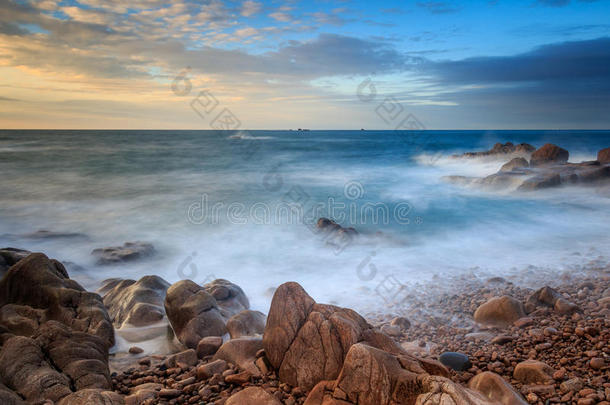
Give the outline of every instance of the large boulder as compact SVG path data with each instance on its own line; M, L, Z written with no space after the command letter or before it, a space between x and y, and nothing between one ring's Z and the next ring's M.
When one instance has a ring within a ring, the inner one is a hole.
M209 294L213 296L216 301L222 315L226 319L244 310L249 309L249 301L243 290L235 284L223 279L217 279L203 286L203 287Z
M447 372L440 363L421 360L409 355L388 336L376 330L354 311L330 305L318 304L296 283L290 282L282 285L276 290L270 308L263 340L263 345L267 358L272 366L277 370L281 381L296 386L309 390L320 381L336 379L351 346L359 342L395 354L399 354L418 366L422 372L427 369L436 372Z
M434 405L492 405L498 403L488 399L480 393L463 387L442 376L432 375L410 356L395 355L360 343L351 346L340 374L335 381L320 381L310 393L304 405L384 405L407 404ZM518 394L513 391L514 397L519 398Z
M12 266L22 259L28 256L31 252L30 251L14 248L9 247L0 249L0 277Z
M544 173L529 178L522 182L518 189L520 191L529 191L545 189L555 187L561 185L561 175L557 173Z
M492 326L505 327L510 325L516 320L525 316L525 311L522 303L519 301L509 296L503 296L499 297L494 297L479 306L474 314L474 320L478 323L485 325Z
M503 165L500 170L500 172L508 172L516 170L521 169L529 168L529 164L527 160L525 158L521 157L516 157L511 160Z
M237 393L232 395L225 403L225 405L281 405L282 403L275 397L266 391L262 388L258 387L249 387Z
M104 292L103 301L115 326L119 328L133 326L139 327L154 324L163 320L165 316L164 301L167 290L171 285L158 276L144 276L139 281L131 280L110 279L105 281L99 291Z
M210 336L223 336L227 331L225 324L225 320L222 315L216 299L203 287L198 285L190 280L182 280L170 286L167 292L164 304L167 316L172 327L179 341L189 348L196 349L199 342L203 337Z
M245 310L231 317L226 324L227 329L232 339L244 336L254 336L261 335L264 333L266 322L266 317L261 311Z
M468 387L481 393L490 400L503 405L526 405L527 403L513 388L509 383L500 376L494 373L488 371L479 374L472 378L468 383Z
M601 163L602 164L609 164L610 162L610 148L604 148L606 149L601 149L597 154L597 161Z
M115 392L96 389L86 389L72 394L62 399L57 405L81 405L85 404L90 405L122 405L126 403L123 397Z
M531 155L530 164L531 167L535 167L559 164L566 163L569 158L569 153L568 151L553 144L548 143L538 149Z
M137 242L127 242L122 246L118 246L93 249L92 254L97 260L97 264L102 265L106 265L132 261L151 256L156 252L152 244L145 242L135 241Z

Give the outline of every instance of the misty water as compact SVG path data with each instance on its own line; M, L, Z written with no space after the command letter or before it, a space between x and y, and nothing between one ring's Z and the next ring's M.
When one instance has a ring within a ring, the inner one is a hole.
M365 311L386 304L380 289L388 279L407 285L440 276L478 271L504 276L531 266L549 271L577 270L590 261L610 257L610 197L605 189L572 187L527 193L488 192L451 185L440 178L449 174L480 176L495 173L504 162L449 159L452 154L490 148L495 142L526 142L538 147L549 141L569 150L571 162L594 160L597 150L610 146L610 131L427 131L423 133L376 131L17 131L0 131L0 245L38 251L68 263L71 277L94 291L101 280L112 277L136 278L156 273L171 283L187 277L199 283L223 277L243 287L254 308L267 312L271 289L288 280L299 281L315 299ZM145 241L154 244L157 254L145 261L98 267L91 252L94 248L120 245L128 241ZM355 227L363 236L344 246L330 246L311 224L320 216L331 216L344 226ZM26 235L39 230L80 234L48 239L31 238Z

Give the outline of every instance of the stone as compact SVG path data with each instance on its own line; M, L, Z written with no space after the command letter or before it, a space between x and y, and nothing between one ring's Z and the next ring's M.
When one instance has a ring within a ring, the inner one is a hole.
M57 405L81 405L85 404L90 405L124 405L125 403L124 398L116 392L100 390L98 389L85 389L72 394L59 401Z
M202 365L198 367L196 371L197 377L200 380L208 379L209 378L216 374L221 374L229 368L226 361L219 359Z
M257 387L249 387L229 397L225 403L225 405L282 405L282 403L274 396L266 392L263 388Z
M407 330L411 327L411 323L410 322L407 318L403 317L397 317L391 320L390 324L393 326L398 326L403 332Z
M486 371L475 376L468 382L468 387L481 393L489 400L504 405L524 405L528 403L514 390L512 386L508 383L500 376L492 372Z
M545 363L534 360L526 360L516 365L513 374L514 378L524 384L544 383L548 381L552 380L552 375L556 371Z
M491 343L494 344L503 345L510 342L514 340L515 339L511 336L507 335L498 335L491 340Z
M196 348L199 342L203 337L212 336L222 336L227 332L224 319L221 313L216 300L205 288L198 285L190 280L182 280L170 286L167 292L164 304L167 316L178 340L188 348Z
M500 172L508 172L520 169L529 168L529 164L527 160L522 157L516 157L511 160L503 165L500 170Z
M566 163L569 158L569 151L552 144L548 143L543 146L532 153L530 161L530 166L535 167L556 164Z
M213 296L216 301L222 315L226 320L244 310L249 309L249 301L244 292L239 286L223 279L217 279L203 286L203 287L209 294Z
M0 277L12 266L22 259L28 256L31 252L26 250L9 247L0 249Z
M508 326L520 318L524 317L525 315L523 304L519 301L509 296L501 296L492 298L478 307L474 314L474 320L478 323L485 325L503 327Z
M561 183L561 178L560 174L554 173L544 173L539 175L529 178L521 183L521 185L516 189L519 191L530 191L544 189L559 186Z
M599 370L603 368L604 368L606 363L604 358L596 357L590 360L589 364L592 369Z
M318 304L296 283L290 282L281 285L275 292L268 316L263 342L267 359L273 368L277 370L280 380L292 386L298 386L307 390L313 388L319 381L337 379L347 353L352 345L361 342L388 352L403 355L409 358L422 369L426 367L436 370L445 369L439 363L415 358L409 355L395 342L388 336L376 330L354 311L330 305Z
M165 316L165 310L163 305L167 289L171 285L161 278L156 276L145 276L136 282L135 280L119 280L115 279L107 280L103 283L100 291L105 291L103 297L103 301L114 324L117 328L134 326L138 327L151 325L159 322L163 320Z
M577 377L575 377L561 383L560 388L561 392L569 392L571 391L576 392L581 390L584 386L583 380Z
M222 359L237 366L242 370L250 372L253 375L257 376L261 375L261 372L255 364L257 352L263 347L262 339L257 337L243 337L230 340L223 344L213 357L213 359Z
M134 242L127 242L122 246L118 246L94 249L91 254L95 257L98 265L108 265L133 261L152 256L156 252L152 244L145 242L136 241Z
M134 354L135 355L143 353L145 351L141 348L136 346L133 346L129 348L128 351L130 354Z
M172 368L177 366L179 364L183 364L187 366L193 366L197 364L198 358L195 349L189 349L172 355L167 358L164 363L168 368Z
M526 300L524 307L527 313L531 313L540 307L553 307L558 313L567 314L574 312L578 310L578 306L565 300L560 293L550 287L545 286L531 294Z
M225 377L225 382L228 384L243 385L250 381L251 377L252 379L252 374L247 371L246 371L241 372L236 374L232 374Z
M393 325L383 325L381 328L381 332L393 337L399 337L403 334L402 333L401 329L397 326Z
M610 146L609 148L601 149L597 154L597 161L601 163L602 164L609 164L610 162Z
M229 333L232 339L245 336L261 336L263 335L266 323L266 317L261 311L245 310L233 316L227 321L226 326Z
M445 366L456 371L465 371L471 367L471 363L467 355L461 353L453 352L445 352L440 355L439 360Z
M196 350L198 358L203 358L206 356L214 355L223 344L223 338L216 336L209 336L201 339L197 345L197 349Z

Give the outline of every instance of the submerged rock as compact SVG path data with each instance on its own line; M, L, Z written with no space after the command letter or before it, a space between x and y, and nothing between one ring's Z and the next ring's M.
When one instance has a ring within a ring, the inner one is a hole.
M507 142L503 144L501 143L496 143L491 149L486 151L470 152L463 153L462 155L454 155L453 158L471 158L492 157L508 155L512 155L524 157L528 157L530 154L536 150L532 145L525 143L515 145L511 142Z
M97 264L102 265L106 265L137 260L153 255L155 252L153 245L149 243L136 241L137 242L127 242L122 246L110 247L94 249L91 254L97 259Z

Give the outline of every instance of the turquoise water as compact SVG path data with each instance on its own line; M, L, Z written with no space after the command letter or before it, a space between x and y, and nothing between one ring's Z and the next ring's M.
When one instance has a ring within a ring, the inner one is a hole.
M605 190L570 188L530 194L492 193L461 188L441 181L442 176L454 174L483 176L497 171L503 162L452 161L450 154L490 148L495 142L528 142L538 147L549 141L570 150L570 161L593 160L598 150L610 146L610 131L428 131L421 133L386 131L244 131L240 132L198 131L4 131L0 131L0 245L43 251L53 257L78 264L82 268L71 275L92 289L100 279L117 276L134 278L155 273L172 282L185 277L201 282L213 277L226 278L244 287L256 308L267 309L268 289L290 279L301 282L318 299L361 308L375 304L379 299L373 292L388 275L406 284L440 274L466 272L476 267L492 273L505 274L531 265L560 270L609 254L610 200ZM133 240L151 241L159 253L149 261L110 267L97 267L90 253L93 248L120 244ZM311 219L331 214L340 224L357 228L364 236L351 244L333 248L311 230ZM85 234L83 238L39 240L18 237L40 229Z

